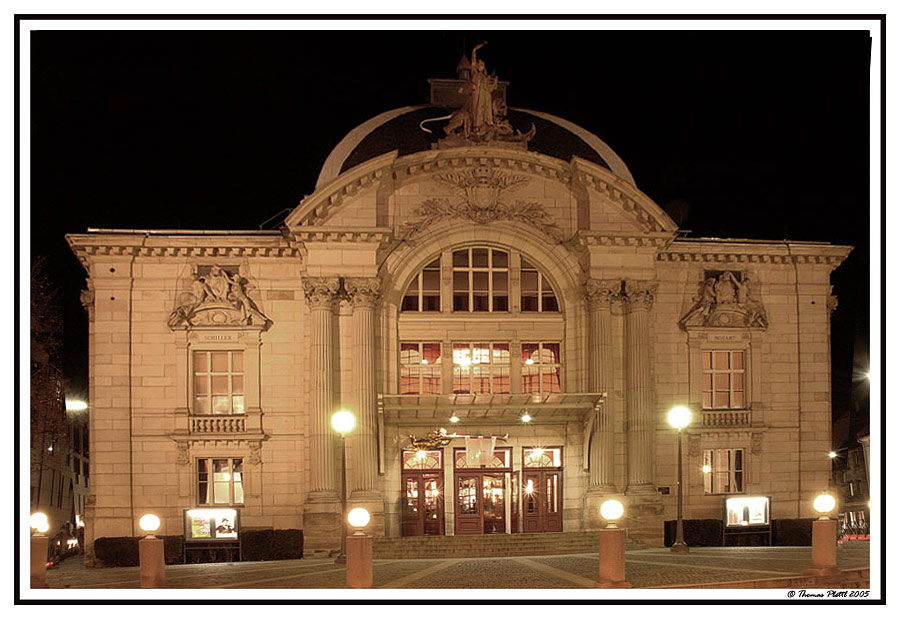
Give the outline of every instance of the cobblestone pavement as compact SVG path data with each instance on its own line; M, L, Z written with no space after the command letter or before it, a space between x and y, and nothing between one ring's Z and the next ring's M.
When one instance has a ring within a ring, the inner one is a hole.
M375 559L373 568L375 589L572 589L593 587L598 574L598 558L596 554L467 559ZM626 552L626 578L634 588L661 587L767 579L801 575L810 565L811 551L809 547L746 548L692 548L690 554L673 554L667 549L634 550ZM166 566L166 587L176 589L345 589L345 569L329 559L302 559L287 561L227 563ZM119 568L85 568L78 558L71 558L46 574L50 589L139 589L139 571L137 567ZM838 564L841 569L869 567L869 542L848 542L837 548Z

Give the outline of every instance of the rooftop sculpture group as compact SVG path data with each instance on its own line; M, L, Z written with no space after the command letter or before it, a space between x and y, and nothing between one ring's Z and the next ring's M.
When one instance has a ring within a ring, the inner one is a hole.
M710 326L749 327L766 328L769 324L761 302L755 298L751 288L752 281L748 275L726 271L716 276L708 276L702 284L699 295L694 298L695 304L680 321L681 328Z
M535 128L533 124L528 132L524 134L514 129L507 117L507 106L502 99L495 96L499 82L497 75L488 75L484 61L477 58L477 51L488 43L484 42L473 48L469 65L469 76L465 84L458 91L467 96L463 106L449 115L425 120L420 125L425 132L431 132L425 125L431 121L450 120L443 130L447 138L439 143L443 146L460 146L473 143L500 142L514 143L524 146L535 135Z

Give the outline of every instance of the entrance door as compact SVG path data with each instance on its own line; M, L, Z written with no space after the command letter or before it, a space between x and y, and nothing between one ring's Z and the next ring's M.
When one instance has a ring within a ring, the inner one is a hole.
M404 497L402 515L402 536L430 535L442 535L444 531L443 508L443 484L442 473L403 473L403 479Z
M562 514L561 471L524 471L523 476L522 494L523 498L523 533L562 531Z
M456 474L457 505L456 510L456 535L474 534L506 533L505 473L472 473L472 474Z

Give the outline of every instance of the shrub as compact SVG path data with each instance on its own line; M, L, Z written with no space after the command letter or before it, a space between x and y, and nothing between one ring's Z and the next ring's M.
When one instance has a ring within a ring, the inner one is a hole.
M773 520L773 546L811 546L812 542L812 526L813 518L799 518L797 519L777 519Z
M94 554L104 567L122 567L139 565L139 537L109 537L96 539L94 543ZM183 536L160 536L164 543L164 554L166 564L177 564L182 562L182 550Z
M244 560L255 561L293 559L303 558L303 531L295 529L280 530L268 529L260 529L258 530L245 530L241 532L241 540L242 552Z
M683 523L683 527L685 543L689 546L722 546L722 521L717 519L685 519ZM665 521L665 545L670 546L675 542L677 520Z

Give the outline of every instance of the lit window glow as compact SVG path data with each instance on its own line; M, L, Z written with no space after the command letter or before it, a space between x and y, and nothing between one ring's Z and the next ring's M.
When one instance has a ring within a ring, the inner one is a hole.
M87 410L88 406L86 402L79 400L65 400L66 408L67 412L78 412L82 411Z

